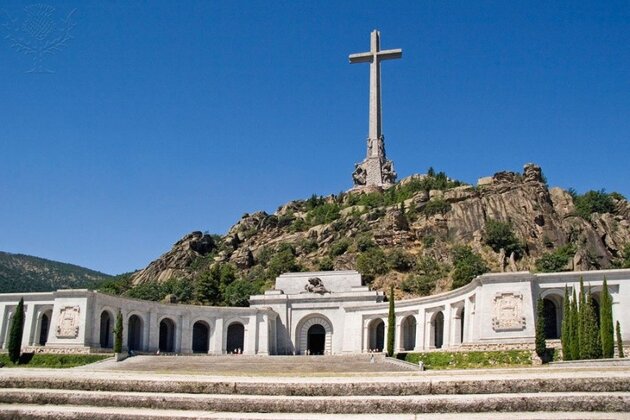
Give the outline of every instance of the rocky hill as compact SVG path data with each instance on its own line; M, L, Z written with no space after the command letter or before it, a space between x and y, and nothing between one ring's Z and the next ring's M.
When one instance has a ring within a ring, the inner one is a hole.
M25 292L41 292L72 288L95 288L112 277L108 275L78 266L25 255L0 252L0 293Z
M549 189L539 166L527 164L523 173L500 172L491 177L481 178L476 186L464 185L430 169L428 174L408 177L386 191L356 192L289 202L272 214L261 212L246 214L222 237L196 232L186 235L168 252L131 277L131 284L135 286L179 280L193 284L187 300L229 304L230 300L217 297L222 294L249 292L271 287L276 276L285 271L308 270L358 269L374 288L381 289L394 285L398 295L424 295L461 286L482 272L527 270L546 271L583 270L624 266L630 264L630 204L619 194L594 191L581 195L558 188ZM214 298L206 298L209 286Z

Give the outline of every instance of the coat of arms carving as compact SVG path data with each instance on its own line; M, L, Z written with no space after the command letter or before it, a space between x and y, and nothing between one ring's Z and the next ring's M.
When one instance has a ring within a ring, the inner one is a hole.
M60 311L58 323L56 331L56 336L59 338L77 338L79 331L80 317L79 319L80 311L80 306L68 306L61 309Z
M523 295L519 293L497 293L494 299L494 305L492 322L494 331L508 331L521 330L525 328L526 322L525 318L523 315Z

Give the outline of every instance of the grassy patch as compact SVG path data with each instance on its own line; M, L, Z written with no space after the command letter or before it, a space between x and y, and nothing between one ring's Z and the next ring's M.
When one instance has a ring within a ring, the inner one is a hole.
M24 353L20 358L19 363L15 365L11 363L7 354L0 354L0 364L4 364L4 367L27 367L50 368L67 368L89 364L111 357L110 355L82 354L40 354Z
M420 353L410 353L400 354L398 357L408 362L416 364L421 360L423 361L426 369L458 369L520 366L531 365L531 352L520 350L510 350L508 351L465 352L442 352Z

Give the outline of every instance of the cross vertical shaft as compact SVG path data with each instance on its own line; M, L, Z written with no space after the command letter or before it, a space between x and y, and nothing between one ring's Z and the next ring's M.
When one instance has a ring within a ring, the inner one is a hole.
M382 132L381 80L380 67L382 60L402 58L402 49L380 51L380 32L375 30L371 32L370 52L351 54L349 58L350 63L370 63L370 88L369 111L369 124L367 154L366 159L360 166L358 165L353 176L356 186L376 186L380 187L392 185L396 175L393 171L393 164L386 160L384 148L384 138ZM357 175L357 171L364 172Z

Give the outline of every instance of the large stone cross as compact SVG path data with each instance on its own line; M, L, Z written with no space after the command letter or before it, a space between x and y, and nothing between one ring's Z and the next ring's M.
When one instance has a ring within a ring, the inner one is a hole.
M369 119L368 149L366 158L361 164L357 164L353 176L355 187L387 187L392 185L396 177L392 162L386 159L384 147L384 139L381 129L381 90L380 67L382 60L402 58L402 49L380 50L380 31L374 30L371 34L371 48L369 52L353 54L349 56L350 64L370 62L370 86Z

